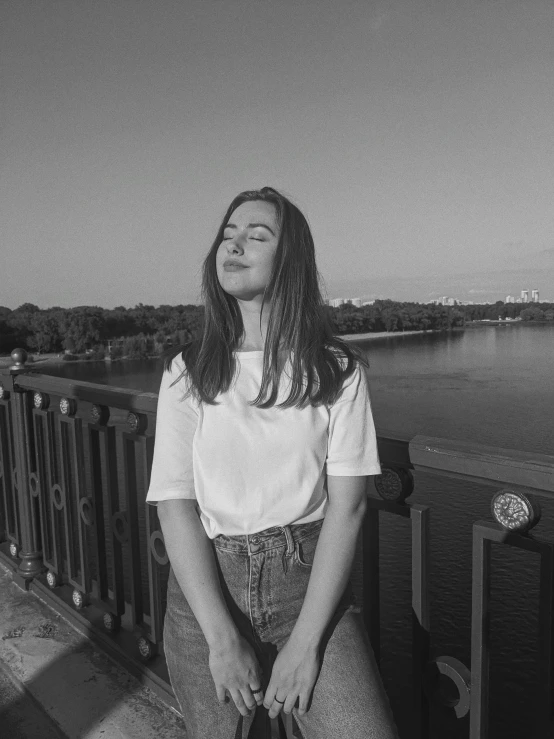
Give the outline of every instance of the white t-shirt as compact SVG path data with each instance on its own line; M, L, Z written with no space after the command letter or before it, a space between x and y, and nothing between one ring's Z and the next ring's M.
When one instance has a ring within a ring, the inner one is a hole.
M171 386L183 371L184 364L180 356L173 360L171 370L163 373L158 400L155 444L150 484L146 500L151 503L169 499L196 499L207 536L253 534L271 527L310 522L324 517L327 505L326 474L337 476L361 476L381 474L374 426L366 377L359 364L343 386L342 393L333 405L261 409L248 404L258 395L262 377L263 351L237 352L237 374L228 391L217 396L218 405L199 403L187 392L188 384L186 376ZM277 403L285 399L290 391L286 365L280 384Z

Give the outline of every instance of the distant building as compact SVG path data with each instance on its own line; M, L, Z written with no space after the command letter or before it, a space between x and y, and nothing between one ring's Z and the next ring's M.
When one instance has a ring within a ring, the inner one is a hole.
M361 304L364 306L369 305L373 305L375 304L375 300L369 300L371 301L366 301Z
M515 303L521 304L523 302L521 297L520 297L515 300Z
M522 290L521 293L521 302L525 303L529 302L529 291L527 290Z
M356 307L362 307L362 302L361 298L337 298L328 301L328 304L333 307L338 307L344 304L351 304Z
M535 289L531 291L531 298L532 302L539 302L539 290L537 289Z
M515 303L515 297L510 295L507 295L505 299L505 303Z

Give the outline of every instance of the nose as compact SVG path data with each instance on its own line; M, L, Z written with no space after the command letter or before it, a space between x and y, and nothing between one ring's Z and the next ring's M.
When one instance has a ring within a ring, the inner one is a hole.
M243 253L244 240L241 234L237 232L233 238L228 242L227 246L229 253L237 254L238 253Z

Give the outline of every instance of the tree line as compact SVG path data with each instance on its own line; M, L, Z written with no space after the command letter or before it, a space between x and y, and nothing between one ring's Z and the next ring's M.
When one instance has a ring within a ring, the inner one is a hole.
M121 306L111 309L92 306L69 308L56 307L44 309L30 303L26 303L13 310L0 306L0 353L5 354L19 346L35 353L67 353L71 356L83 355L103 357L107 352L109 342L111 356L142 356L159 354L169 346L182 344L201 332L204 310L202 305L155 306L139 304L132 309ZM384 331L441 330L464 326L466 322L474 320L508 318L530 321L554 320L554 304L529 305L498 302L494 304L462 306L447 306L388 300L377 300L371 305L357 307L349 303L336 307L326 306L331 323L338 334L353 334Z
M74 355L90 352L103 356L107 352L108 342L114 342L113 355L137 355L161 353L167 346L185 343L202 327L203 307L195 305L161 305L157 307L140 304L131 309L121 306L111 309L92 306L82 306L68 309L59 307L41 309L31 303L26 303L13 310L0 307L0 353L9 353L14 347L23 347L35 353L55 353L68 352Z
M505 303L502 301L498 301L490 305L483 305L463 306L467 320L500 319L512 318L511 319L519 318L523 321L554 321L554 303L544 303L538 304L530 303Z

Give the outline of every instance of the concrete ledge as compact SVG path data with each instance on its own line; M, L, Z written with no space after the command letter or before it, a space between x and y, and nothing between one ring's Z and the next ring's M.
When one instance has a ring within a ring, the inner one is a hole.
M0 661L3 671L10 676L0 678L0 684L9 695L0 702L0 714L8 716L10 711L15 722L24 714L36 722L44 721L41 733L24 733L27 729L21 724L21 737L52 739L65 736L71 739L153 739L185 739L186 733L182 719L153 693L97 649L69 623L32 593L21 590L13 581L12 573L0 563ZM10 733L10 739L18 737Z

